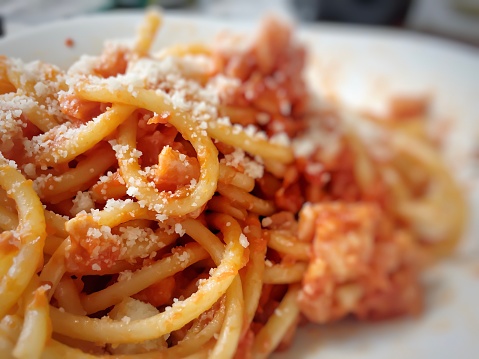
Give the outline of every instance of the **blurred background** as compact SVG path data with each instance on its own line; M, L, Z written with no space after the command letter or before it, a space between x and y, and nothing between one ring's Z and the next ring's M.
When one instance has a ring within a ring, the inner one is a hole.
M2 35L15 32L32 25L87 13L111 11L125 11L125 9L140 9L150 5L159 5L167 11L182 12L190 14L200 14L204 16L253 20L273 11L298 22L312 23L319 22L351 23L401 28L423 32L479 46L479 0L80 0L0 0L0 31Z

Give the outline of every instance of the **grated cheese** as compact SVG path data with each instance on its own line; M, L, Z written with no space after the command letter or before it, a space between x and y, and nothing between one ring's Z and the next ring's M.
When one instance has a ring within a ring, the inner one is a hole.
M181 224L182 223L177 223L174 225L174 229L176 233L180 235L181 238L186 232L183 228Z
M73 200L73 205L70 211L71 215L74 216L83 211L88 212L95 208L95 204L91 196L91 193L87 191L88 192L83 192L79 191Z
M264 173L264 165L259 161L261 161L259 157L252 159L246 155L245 151L237 147L231 154L226 154L220 162L237 169L242 172L244 171L245 174L254 179L261 178Z
M246 236L244 235L246 234L241 233L239 237L239 241L242 247L247 248L249 246L249 242Z
M95 263L91 266L92 270L97 271L101 271L101 268L99 264Z
M262 219L261 223L263 227L267 227L271 225L273 222L271 218L270 217L266 217Z

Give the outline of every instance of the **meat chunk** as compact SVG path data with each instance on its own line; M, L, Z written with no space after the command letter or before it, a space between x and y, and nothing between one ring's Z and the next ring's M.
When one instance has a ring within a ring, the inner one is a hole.
M418 313L421 307L421 293L417 278L418 250L411 237L404 231L394 227L375 204L331 202L307 206L300 212L299 229L300 240L310 240L312 257L304 277L299 299L299 305L302 312L311 322L324 323L337 320L351 314L362 319L381 319L399 315Z
M99 274L113 265L118 259L120 254L118 244L112 235L110 227L100 226L93 220L92 216L82 213L77 216L78 220L67 224L67 230L70 236L71 245L67 247L65 255L66 259L65 263L67 271L73 273L88 273L94 271Z
M159 155L158 160L158 166L154 180L157 188L162 191L176 191L177 189L198 181L200 173L200 167L196 158L190 157L175 150L168 146L165 146Z

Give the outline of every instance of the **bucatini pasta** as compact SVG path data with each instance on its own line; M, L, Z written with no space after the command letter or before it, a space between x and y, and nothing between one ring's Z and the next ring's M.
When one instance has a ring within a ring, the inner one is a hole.
M308 321L325 324L350 316L366 320L418 314L423 303L418 277L425 263L450 252L461 235L466 212L461 193L425 132L426 108L420 99L397 99L387 119L356 114L318 99L309 91L302 75L306 54L288 26L270 17L264 21L255 39L242 47L224 37L212 45L182 44L154 51L150 47L161 23L160 14L149 11L134 43L107 42L100 56L83 56L66 71L38 61L29 63L6 57L0 59L0 357L5 358L263 358L289 345L299 324Z

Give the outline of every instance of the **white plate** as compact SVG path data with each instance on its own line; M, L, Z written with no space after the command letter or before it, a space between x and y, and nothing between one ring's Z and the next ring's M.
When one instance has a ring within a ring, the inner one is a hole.
M432 94L434 98L434 114L438 121L454 119L447 146L447 155L453 169L468 186L470 191L468 195L472 208L470 227L458 255L428 272L425 277L426 297L426 311L420 318L399 320L375 324L350 322L321 327L310 325L298 331L292 348L284 354L276 354L275 358L381 359L408 358L479 358L479 313L476 302L479 298L479 242L473 235L479 233L479 194L474 177L475 168L471 157L474 144L479 142L479 52L473 48L409 33L360 27L344 27L328 25L318 25L299 30L300 37L307 45L312 55L307 79L324 95L335 95L350 106L378 109L390 95L398 92ZM122 13L111 15L103 14L59 22L25 30L18 34L0 40L0 54L31 60L40 59L65 67L82 54L98 54L104 39L132 37L141 18L139 13ZM254 29L250 24L175 15L167 17L156 46L185 42L209 40L219 31L226 28L251 33ZM75 46L70 48L65 45L66 38L74 39Z

